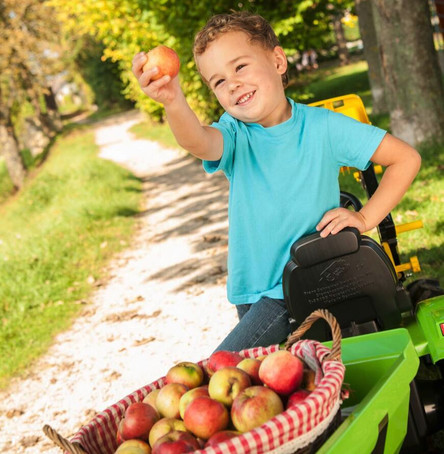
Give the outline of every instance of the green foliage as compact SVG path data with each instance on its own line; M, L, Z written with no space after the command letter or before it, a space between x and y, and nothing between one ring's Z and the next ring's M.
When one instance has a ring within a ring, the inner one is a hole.
M105 58L119 63L125 96L134 101L137 107L146 112L155 120L162 120L164 113L162 106L149 99L142 93L138 84L131 72L131 62L134 55L141 51L147 51L160 43L175 48L181 59L180 79L186 96L190 104L200 117L205 120L216 118L220 112L220 107L201 80L196 70L192 55L192 47L195 35L211 15L236 10L248 10L261 14L271 22L289 55L310 47L317 48L333 44L333 37L331 33L331 15L350 7L353 2L349 0L322 1L306 0L300 2L255 0L243 3L236 1L226 0L194 2L190 0L117 0L101 1L51 0L51 4L57 8L59 19L64 25L67 33L77 36L90 35L103 42L105 48L103 54Z
M124 84L120 76L120 68L117 62L103 59L104 45L90 36L84 36L79 40L81 45L75 58L75 65L85 81L90 87L94 94L94 102L101 108L111 108L114 106L129 107L133 104L123 97Z
M80 308L78 301L86 297L91 290L92 281L89 277L98 278L105 262L118 250L122 249L130 237L134 220L133 215L138 212L141 183L128 172L110 162L95 157L97 150L91 133L75 133L60 140L36 177L27 184L17 197L0 207L2 221L0 225L0 318L0 353L2 360L0 367L0 385L10 376L26 367L30 361L46 349L55 333L67 327L72 317Z

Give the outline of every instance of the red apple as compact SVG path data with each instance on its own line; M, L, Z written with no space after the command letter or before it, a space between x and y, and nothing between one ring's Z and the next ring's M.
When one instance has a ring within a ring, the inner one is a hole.
M151 449L149 445L141 440L135 439L131 439L133 440L128 440L122 443L115 452L115 454L151 454Z
M186 386L190 389L195 388L201 385L204 377L204 373L202 369L198 364L190 362L180 362L174 366L169 369L166 375L166 383L180 383Z
M208 387L209 396L214 399L222 403L228 407L230 407L235 397L243 390L251 386L251 381L249 375L244 371L236 367L226 367L216 371L210 379Z
M202 396L194 399L188 406L185 411L184 418L185 427L196 436L205 440L209 439L213 435L217 432L226 429L229 423L229 415L225 406L220 402L209 397Z
M152 448L152 454L179 454L189 452L193 452L201 448L201 447L198 441L192 434L188 432L178 431L172 431L157 440Z
M173 418L162 418L153 425L149 434L149 443L152 447L156 441L163 436L175 430L180 431L187 431L183 421L179 419Z
M304 389L300 389L289 395L287 403L286 406L287 410L290 406L295 405L303 401L310 393L310 392Z
M259 370L259 377L263 383L279 394L288 395L298 389L301 384L303 376L303 362L286 350L280 350L270 354L264 359L262 361Z
M167 384L161 388L156 400L156 406L158 411L162 417L178 418L180 417L179 406L180 398L189 390L185 385L177 383L171 383Z
M214 446L218 444L226 441L230 439L238 436L242 433L237 431L231 430L222 430L224 431L217 432L208 439L205 445L205 447L207 447Z
M221 350L222 351L217 351L212 354L209 359L207 365L207 371L210 376L215 372L220 369L226 367L230 367L230 366L234 367L244 358L236 352Z
M264 386L253 386L246 389L239 394L233 402L231 410L231 417L234 427L241 432L246 432L258 427L283 411L284 407L281 399L278 394L271 389Z
M259 377L259 370L261 363L261 361L255 358L245 358L238 363L236 367L240 369L245 371L250 377L251 381L253 385L261 385L262 383Z
M183 420L186 408L191 401L200 396L209 396L208 389L208 385L204 385L199 387L191 389L184 394L181 398L179 404L179 408L180 416Z
M179 71L180 65L180 61L178 56L176 52L172 49L164 45L160 45L150 50L147 54L147 61L143 67L143 72L154 67L158 67L158 73L150 79L155 80L159 79L165 75L168 75L172 78L176 77Z
M157 411L150 405L142 402L137 402L129 405L125 412L124 418L119 425L118 436L123 441L133 439L140 439L146 441L148 441L149 432L154 424L159 418Z

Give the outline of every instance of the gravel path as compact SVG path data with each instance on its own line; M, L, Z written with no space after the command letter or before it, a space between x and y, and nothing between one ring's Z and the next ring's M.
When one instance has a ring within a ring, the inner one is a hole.
M57 336L51 349L31 367L26 377L13 380L9 389L0 392L0 452L57 454L62 452L42 432L43 424L49 424L67 439L77 432L81 425L90 421L94 415L133 391L164 375L169 367L179 361L197 361L207 357L236 323L235 309L227 302L225 294L227 242L227 206L228 184L222 175L206 176L199 162L183 152L162 148L154 142L134 139L127 129L144 119L138 112L132 112L107 119L95 128L96 143L100 146L100 155L129 168L143 180L144 209L138 218L137 230L128 249L116 257L103 272L105 278L97 284L97 289L84 304L84 309L68 331Z

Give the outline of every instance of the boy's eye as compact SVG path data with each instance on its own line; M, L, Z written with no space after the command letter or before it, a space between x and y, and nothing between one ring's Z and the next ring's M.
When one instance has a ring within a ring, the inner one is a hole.
M245 64L241 64L236 67L236 71L238 71L242 69L242 68L246 66Z
M225 79L220 79L216 81L214 85L214 89L215 88L221 84L224 80Z

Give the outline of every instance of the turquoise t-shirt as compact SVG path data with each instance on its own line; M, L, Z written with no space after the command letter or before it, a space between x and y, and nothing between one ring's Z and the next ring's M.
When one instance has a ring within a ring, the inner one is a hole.
M290 119L276 126L265 128L261 125L244 123L225 113L213 126L223 132L224 148L220 161L203 161L204 168L209 174L222 169L230 183L228 216L229 220L229 242L227 295L230 302L236 304L254 303L264 296L283 299L282 276L284 267L289 259L291 244L302 236L312 233L325 212L339 206L340 194L338 175L341 166L350 166L362 169L368 167L370 159L385 135L385 131L323 108L305 106L288 99L292 107L292 115Z

